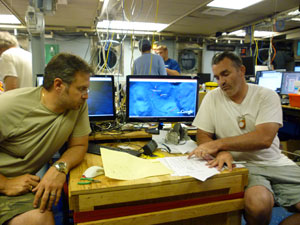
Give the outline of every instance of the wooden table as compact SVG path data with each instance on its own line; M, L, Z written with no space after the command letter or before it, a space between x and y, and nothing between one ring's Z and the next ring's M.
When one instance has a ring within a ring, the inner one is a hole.
M71 210L74 210L74 222L77 224L108 224L129 225L133 224L137 225L156 224L162 223L171 224L195 224L197 223L214 225L223 224L232 225L241 223L241 211L244 207L243 192L246 184L247 186L248 170L244 168L235 169L231 172L225 171L203 182L188 176L181 177L166 175L128 181L121 181L108 178L103 175L96 177L102 183L94 183L87 185L78 185L77 183L86 168L95 165L102 165L101 157L96 155L87 154L81 164L70 172L69 191L69 205Z
M136 139L150 139L152 138L152 134L148 133L143 129L142 130L132 131L116 131L102 132L98 132L93 135L89 136L89 140L92 141L100 141L117 140ZM197 130L188 130L188 134L191 136L195 136L197 132Z

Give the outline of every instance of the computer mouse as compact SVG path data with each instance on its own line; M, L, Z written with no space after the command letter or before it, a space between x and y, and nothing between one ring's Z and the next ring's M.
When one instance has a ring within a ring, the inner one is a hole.
M104 170L103 167L99 166L92 166L88 168L88 170L87 168L83 174L83 176L88 177L86 178L91 178L104 174Z

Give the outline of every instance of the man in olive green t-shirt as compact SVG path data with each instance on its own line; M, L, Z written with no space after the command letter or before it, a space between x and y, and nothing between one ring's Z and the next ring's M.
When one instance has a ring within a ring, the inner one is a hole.
M65 52L53 57L45 69L43 86L35 88L20 88L0 95L0 213L0 224L6 223L10 225L21 224L32 224L54 225L54 219L51 210L52 205L58 203L68 171L81 162L87 149L90 130L86 100L88 96L89 80L92 69L87 63L77 56ZM54 165L50 167L41 179L35 175L40 168L51 159L54 154L63 146L68 141L68 148Z

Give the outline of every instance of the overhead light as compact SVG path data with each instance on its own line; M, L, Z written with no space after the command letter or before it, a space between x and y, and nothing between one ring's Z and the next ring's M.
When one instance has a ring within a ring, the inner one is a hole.
M300 18L293 18L290 20L295 21L300 21Z
M124 30L112 29L114 30L109 29L109 32L112 33L119 34L117 33L125 35L129 34L144 35L153 35L154 32L152 31L136 31L128 30ZM98 33L99 32L107 33L107 29L97 29Z
M263 0L246 0L248 1L242 0L215 0L211 2L206 6L221 8L232 9L239 10L248 7L257 3Z
M292 11L287 14L290 16L295 16L300 14L299 10L298 9L293 11Z
M277 34L276 32L266 31L260 31L256 30L255 32L254 30L254 37L260 38L259 37L261 38L265 37L264 38L273 36L273 35ZM227 35L229 36L245 36L246 34L245 30L238 30L233 32L232 32Z
M153 23L136 22L120 21L114 21L102 20L104 21L99 21L97 24L97 28L108 29L126 30L131 31L152 31L159 32L166 28L168 25L169 24Z
M21 24L21 22L13 15L0 15L0 24Z

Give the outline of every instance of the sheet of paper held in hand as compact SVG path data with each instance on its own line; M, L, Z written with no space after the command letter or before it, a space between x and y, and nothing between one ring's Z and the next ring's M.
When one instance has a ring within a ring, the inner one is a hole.
M204 181L208 178L216 174L221 173L215 168L210 168L206 165L207 161L199 158L193 157L190 159L187 158L187 156L182 156L178 157L169 157L156 159L158 160L174 171L174 176L191 176L199 180Z
M146 177L170 174L174 172L158 161L156 161L139 158L131 155L127 153L116 151L106 149L101 147L100 149L101 153L104 170L107 177L120 180L130 180L144 178Z

